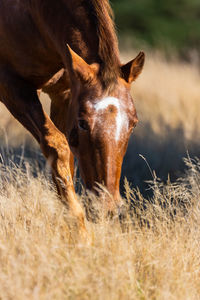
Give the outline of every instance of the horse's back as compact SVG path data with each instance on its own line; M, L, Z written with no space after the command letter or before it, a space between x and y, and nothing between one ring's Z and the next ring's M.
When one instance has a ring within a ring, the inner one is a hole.
M25 0L1 0L0 3L0 65L6 65L11 70L26 79L33 82L34 85L40 85L40 81L48 80L58 69L54 67L54 60L58 58L51 54L51 50L44 39L32 15L30 8L29 1Z

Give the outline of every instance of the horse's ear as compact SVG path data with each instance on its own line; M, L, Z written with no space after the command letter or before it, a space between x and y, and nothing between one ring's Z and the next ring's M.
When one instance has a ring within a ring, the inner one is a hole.
M69 74L73 76L74 76L74 74L83 82L90 82L94 77L95 73L97 73L98 69L98 65L96 64L92 64L90 65L86 63L84 59L83 59L76 53L71 49L69 45L67 45L67 59L68 71L73 74Z
M145 55L143 51L142 51L137 55L138 56L126 64L122 66L121 65L121 69L122 77L129 83L133 82L139 75L142 71L145 59Z

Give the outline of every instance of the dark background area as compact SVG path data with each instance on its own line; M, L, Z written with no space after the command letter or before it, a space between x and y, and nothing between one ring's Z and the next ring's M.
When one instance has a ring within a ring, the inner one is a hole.
M130 45L137 47L145 46L162 50L166 52L173 50L179 54L183 58L187 57L192 48L193 49L200 50L200 0L170 0L166 1L162 0L112 0L111 2L115 15L115 21L117 26L117 30L122 40L127 42Z

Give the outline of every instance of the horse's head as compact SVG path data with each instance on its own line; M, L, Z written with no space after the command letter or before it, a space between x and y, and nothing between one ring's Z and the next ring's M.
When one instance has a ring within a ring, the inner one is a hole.
M131 82L135 80L142 70L144 62L144 53L140 52L136 58L127 64L119 67L119 76L111 87L105 88L99 75L99 68L98 64L89 65L69 48L71 59L71 72L70 76L76 78L72 84L72 100L74 112L68 137L70 146L73 152L78 159L81 175L87 189L95 189L97 183L105 185L109 192L113 197L114 201L108 201L108 208L113 210L113 203L119 202L119 185L122 163L127 147L128 141L132 132L138 121L136 111L133 100L130 93L130 88Z

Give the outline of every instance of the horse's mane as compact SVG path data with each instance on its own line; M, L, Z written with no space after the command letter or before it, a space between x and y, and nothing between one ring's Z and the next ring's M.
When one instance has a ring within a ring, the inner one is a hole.
M102 80L107 88L110 84L114 83L119 75L119 71L120 61L119 56L118 43L115 31L115 28L113 20L113 12L109 3L109 0L88 0L89 9L89 13L94 22L97 29L97 33L99 41L99 47L98 54L101 60L101 66L100 73Z
M66 0L62 0L63 3L68 3L69 9L74 1L75 5L73 8L76 8L77 4L84 7L86 11L87 15L93 24L96 31L96 35L98 38L98 56L100 63L100 77L106 88L107 87L111 87L116 81L120 73L120 61L119 56L118 43L113 20L113 12L109 3L109 0ZM51 0L29 0L30 5L37 11L42 12L42 14L45 14L52 1L54 9L60 10L59 1Z

